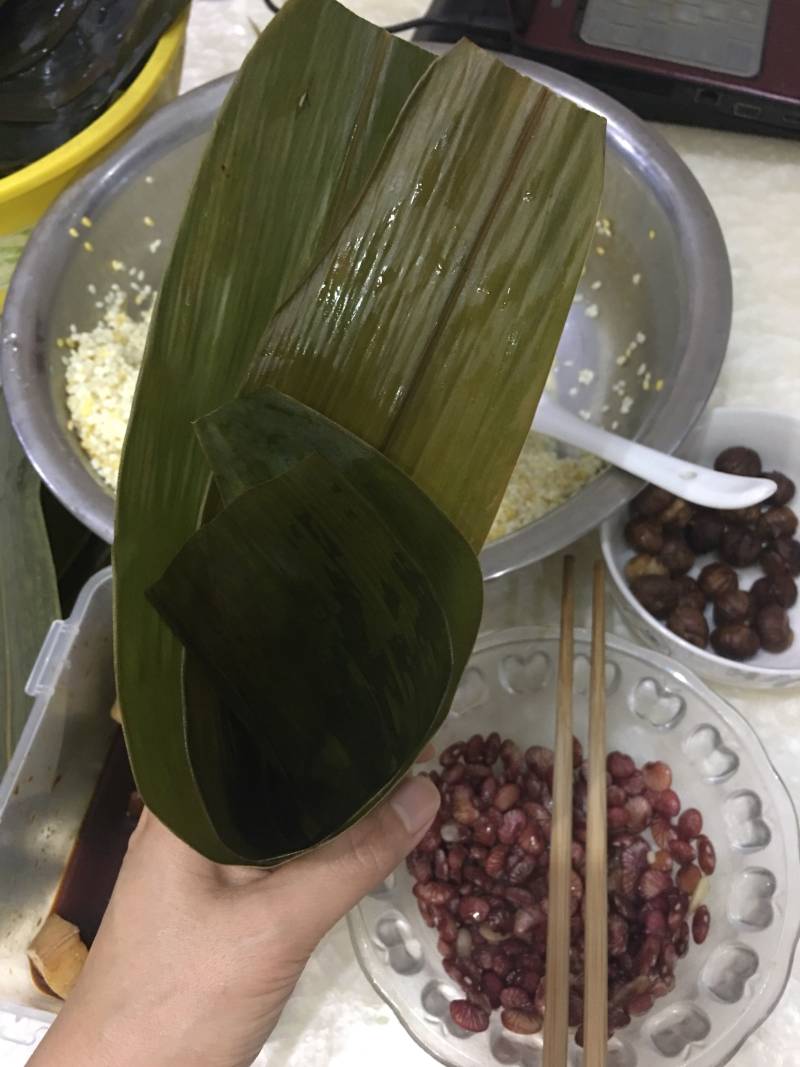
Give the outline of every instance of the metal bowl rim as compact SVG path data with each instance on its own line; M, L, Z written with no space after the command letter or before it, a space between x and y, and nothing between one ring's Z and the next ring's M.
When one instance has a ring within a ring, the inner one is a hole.
M79 520L110 544L113 538L114 496L86 469L31 383L39 369L30 366L29 352L36 349L37 312L41 296L35 280L52 273L52 249L72 218L90 212L125 181L133 163L139 170L160 159L165 147L174 148L206 130L235 77L229 74L175 99L156 113L122 147L58 198L32 233L9 286L0 335L0 370L12 423L31 462L46 485ZM668 143L618 102L567 74L511 55L501 55L503 62L606 118L608 135L619 147L622 155L635 158L638 170L652 173L651 187L676 228L685 266L686 290L689 295L689 336L680 363L693 358L695 365L693 376L677 374L656 426L646 419L636 438L670 453L677 448L704 408L718 376L730 331L732 288L729 261L719 223L699 183ZM576 496L531 524L485 547L480 557L484 579L497 577L552 554L603 521L635 493L641 482L619 471L609 469L582 488ZM427 45L435 52L447 51L444 45ZM50 269L39 270L40 264L50 262Z

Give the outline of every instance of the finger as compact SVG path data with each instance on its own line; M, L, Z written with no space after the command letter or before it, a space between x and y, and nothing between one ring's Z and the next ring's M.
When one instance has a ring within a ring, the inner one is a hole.
M431 761L436 756L436 750L433 742L429 742L418 756L415 762L418 763L425 763Z
M287 918L294 928L294 936L307 940L312 945L368 892L386 878L403 860L424 834L434 818L440 803L440 794L428 777L418 776L404 781L393 794L372 813L328 844L278 870L274 876L273 889L280 887L291 901L291 910Z

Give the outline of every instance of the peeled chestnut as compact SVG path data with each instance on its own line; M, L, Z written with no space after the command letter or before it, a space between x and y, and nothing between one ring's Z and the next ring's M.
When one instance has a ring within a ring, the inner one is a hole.
M793 632L789 624L789 618L785 609L776 603L766 605L759 610L756 616L755 625L762 646L766 651L776 653L785 651L793 642Z
M660 559L645 553L641 553L631 558L625 565L624 572L629 582L639 577L650 575L666 576L670 573L667 567Z
M694 507L684 500L676 497L672 502L658 517L659 521L667 528L675 530L682 530L688 525L694 514Z
M771 576L766 576L757 580L750 589L750 595L754 608L757 609L769 603L776 603L786 609L796 604L798 592L796 584L786 572Z
M750 529L743 526L733 526L725 529L720 544L720 554L725 562L737 567L744 567L754 564L759 557L763 541L761 537Z
M702 611L687 604L679 604L669 616L667 622L668 628L679 637L702 649L707 648L709 632L707 621Z
M748 525L755 526L759 521L761 517L761 509L757 504L749 507L734 509L727 509L721 512L721 514L727 524L744 526Z
M738 576L731 566L725 563L715 562L707 565L702 569L698 577L698 584L709 599L716 600L721 594L738 588Z
M748 477L757 477L761 472L761 458L754 450L741 446L736 446L724 450L717 457L714 464L715 469L726 473Z
M674 582L668 577L653 575L645 575L632 580L631 589L635 597L648 612L658 618L666 619L677 605L678 595L678 590Z
M793 497L795 493L795 484L792 480L782 473L777 471L770 471L768 472L763 472L762 476L775 482L777 486L776 492L765 502L769 505L778 506L782 506L788 503Z
M717 626L723 626L732 624L749 622L752 616L753 610L750 594L740 589L736 589L727 592L718 597L714 606L714 620Z
M722 518L718 513L708 511L695 515L687 527L686 536L688 543L694 552L699 554L713 550L718 546L724 529L724 523Z
M781 537L763 549L759 556L759 561L763 569L768 576L775 576L781 574L800 575L800 542L787 537Z
M675 578L675 584L678 589L678 604L693 607L702 612L705 607L707 599L705 594L695 580L686 575Z
M695 560L694 554L682 537L671 537L664 540L662 549L658 558L664 563L671 575L677 576L686 574L694 564Z
M742 661L753 657L759 651L760 643L757 633L747 625L741 624L733 624L720 627L712 632L710 640L715 652L719 655L729 659Z
M652 517L660 515L672 502L675 498L671 493L656 486L648 485L635 497L631 504L631 514Z
M660 524L652 519L641 516L632 518L625 527L625 535L630 546L639 552L657 556L661 551L664 539Z
M770 508L760 516L758 523L758 531L765 541L787 536L791 537L797 529L798 523L797 517L792 509L786 506Z

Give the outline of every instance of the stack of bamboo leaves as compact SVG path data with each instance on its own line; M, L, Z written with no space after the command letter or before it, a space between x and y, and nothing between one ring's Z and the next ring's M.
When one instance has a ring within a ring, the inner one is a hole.
M257 42L226 99L194 186L156 307L123 456L114 549L117 676L126 738L138 787L149 806L181 837L215 860L270 865L324 841L370 810L404 774L446 714L481 620L482 586L477 557L533 418L592 235L603 175L604 123L463 41L441 59L370 26L330 0L290 0Z

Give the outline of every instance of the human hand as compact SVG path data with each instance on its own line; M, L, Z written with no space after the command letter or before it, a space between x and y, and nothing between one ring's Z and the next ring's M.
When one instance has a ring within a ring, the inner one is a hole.
M273 871L216 865L179 840L146 810L131 840L111 901L78 983L30 1063L32 1067L246 1067L256 1058L318 941L356 902L394 869L422 837L440 805L438 790L426 777L407 779L377 810L330 843Z

